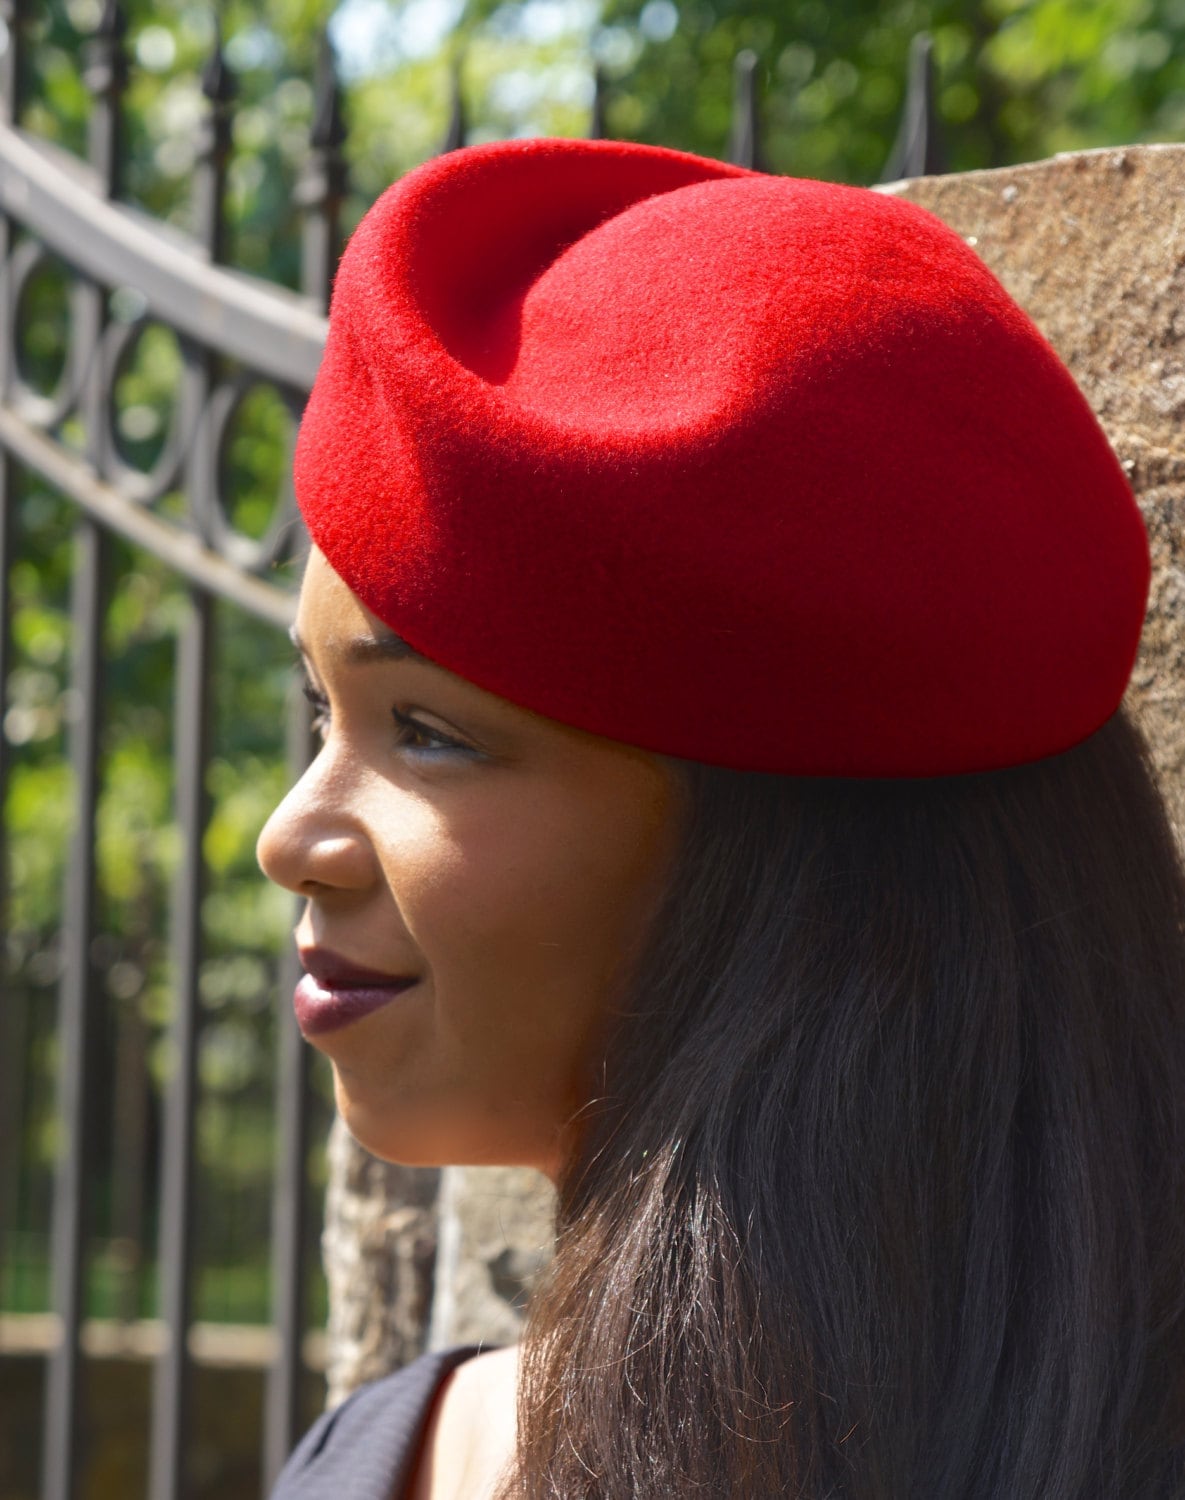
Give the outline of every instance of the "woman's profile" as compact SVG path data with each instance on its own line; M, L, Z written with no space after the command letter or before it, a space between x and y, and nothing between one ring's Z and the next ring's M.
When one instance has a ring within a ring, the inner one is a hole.
M294 1001L303 1031L332 1060L339 1111L361 1144L394 1162L533 1165L558 1187L557 1252L516 1351L446 1350L359 1391L307 1433L278 1482L274 1500L763 1500L1168 1500L1185 1494L1185 874L1143 733L1124 701L1147 605L1150 553L1138 506L1095 417L1047 342L962 239L921 208L869 191L753 173L654 147L523 140L461 151L417 169L378 200L349 244L336 281L327 349L297 444L296 489L313 544L295 626L323 746L259 840L265 873L306 899L296 936L306 971Z

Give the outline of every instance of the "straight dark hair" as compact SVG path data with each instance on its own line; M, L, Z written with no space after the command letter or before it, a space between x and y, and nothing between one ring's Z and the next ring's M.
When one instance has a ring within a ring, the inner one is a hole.
M1185 1489L1185 873L1143 734L1124 709L1085 742L1054 758L1004 771L926 780L820 780L684 767L690 798L684 848L614 1032L577 1149L560 1186L557 1256L530 1312L523 1342L517 1461L502 1493L528 1500L658 1500L790 1496L811 1500L1170 1500Z

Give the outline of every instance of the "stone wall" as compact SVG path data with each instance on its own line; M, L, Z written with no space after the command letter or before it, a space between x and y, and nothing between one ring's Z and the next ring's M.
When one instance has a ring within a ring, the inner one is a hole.
M429 1343L435 1349L453 1344L486 1342L499 1345L514 1342L532 1285L551 1257L555 1196L549 1180L537 1173L515 1168L449 1168L444 1171L439 1210L439 1248Z
M1128 697L1149 734L1180 829L1185 827L1185 146L1150 146L1067 155L1027 166L903 182L882 189L921 203L966 237L1048 336L1092 403L1138 495L1151 539L1154 563L1151 604ZM326 1243L333 1314L332 1392L337 1397L359 1381L402 1362L426 1343L513 1340L525 1292L547 1256L552 1192L536 1173L451 1168L441 1175L439 1253L433 1290L431 1238L436 1181L375 1163L337 1127Z
M328 1284L327 1405L336 1405L356 1386L404 1365L424 1350L430 1316L437 1245L437 1203L441 1173L433 1169L414 1169L382 1162L356 1144L339 1117L333 1122L328 1148L328 1179L322 1249Z
M1147 729L1180 830L1185 825L1185 145L1155 145L1069 154L1036 164L893 184L886 188L933 211L967 239L1045 333L1089 399L1133 485L1150 535L1154 568L1149 611L1127 699Z
M337 1405L355 1386L405 1364L425 1349L460 1343L514 1343L532 1284L550 1258L555 1195L547 1178L526 1169L448 1168L441 1172L395 1166L377 1160L353 1140L339 1118L331 1129L325 1227L322 1242L329 1296L327 1405Z

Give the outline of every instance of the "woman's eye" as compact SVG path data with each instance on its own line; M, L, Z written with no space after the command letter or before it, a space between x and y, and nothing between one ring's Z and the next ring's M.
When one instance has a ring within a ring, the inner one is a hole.
M394 708L390 711L397 729L397 744L401 748L417 752L442 753L477 754L470 747Z
M476 755L480 753L469 746L392 707L391 716L396 726L395 745L397 749L428 755L448 753L466 755ZM313 732L323 741L327 739L331 724L331 710L329 698L306 677L302 683L302 693L314 710L311 726Z
M314 710L310 726L313 733L323 740L326 738L330 723L330 707L328 697L316 688L306 679L302 684L302 693Z

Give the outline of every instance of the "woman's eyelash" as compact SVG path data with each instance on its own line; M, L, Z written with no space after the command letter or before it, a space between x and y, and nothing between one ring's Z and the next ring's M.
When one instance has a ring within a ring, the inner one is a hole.
M400 748L430 751L450 751L469 754L476 753L467 746L392 707L390 712L399 732L397 742ZM313 732L323 737L327 733L330 722L330 704L327 696L306 679L302 684L303 695L315 711L311 726Z
M469 747L401 712L397 709L391 708L391 715L400 732L399 743L403 748L471 753ZM417 738L421 743L411 743L412 738Z
M317 689L306 678L301 685L302 694L314 710L311 726L313 733L323 736L328 728L330 711L329 703L327 697Z

